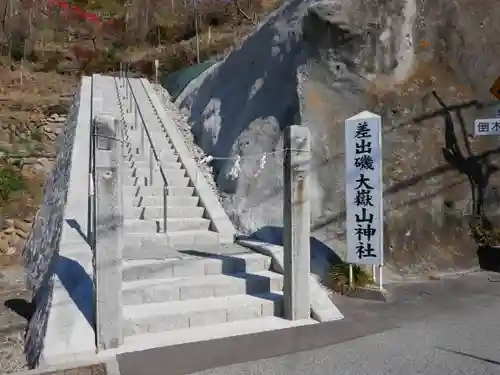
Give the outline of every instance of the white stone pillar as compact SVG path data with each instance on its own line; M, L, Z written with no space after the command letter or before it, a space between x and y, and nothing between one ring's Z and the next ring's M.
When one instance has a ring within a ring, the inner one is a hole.
M120 122L115 118L109 115L102 115L95 118L96 149L95 154L95 175L96 185L95 189L96 201L96 251L95 258L96 286L96 329L98 351L117 347L123 343L122 316L122 299L121 295L122 283L122 265L124 241L123 236L124 225L122 184L123 162L123 132Z
M309 186L310 162L311 156L309 131L307 127L294 125L285 129L284 145L286 150L284 164L284 210L283 214L284 228L284 235L283 239L284 251L284 317L291 320L310 319L310 291L309 287L310 271L310 217Z

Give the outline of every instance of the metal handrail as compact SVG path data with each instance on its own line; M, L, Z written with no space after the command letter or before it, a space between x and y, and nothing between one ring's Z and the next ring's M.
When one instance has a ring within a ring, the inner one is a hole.
M95 235L96 227L96 195L95 166L95 149L94 126L94 110L93 106L94 94L94 78L92 75L90 78L91 83L90 96L90 116L89 123L90 121L89 132L89 168L88 172L90 181L89 182L88 214L87 233L87 240L93 253L96 251L96 233Z
M136 108L142 123L144 129L150 144L151 149L160 169L160 172L162 176L162 178L165 184L167 184L166 176L165 175L162 167L161 166L159 158L155 149L153 145L151 137L146 125L141 111L138 105L137 100L133 91L129 80L127 76L126 78L127 82L130 88L130 91L132 95L134 102Z
M163 191L163 232L167 233L167 206L168 184L166 176L160 162L160 159L153 144L151 136L149 131L147 128L142 112L139 107L138 102L129 79L128 74L128 66L125 67L125 72L122 76L126 82L126 95L130 89L131 96L130 100L134 105L134 113L135 119L138 112L140 120L142 124L141 131L141 151L144 155L144 131L146 135L149 142L150 148L150 162L149 166L150 174L150 184L152 183L153 177L153 160L151 156L153 156L159 168L160 174L162 178L164 186Z

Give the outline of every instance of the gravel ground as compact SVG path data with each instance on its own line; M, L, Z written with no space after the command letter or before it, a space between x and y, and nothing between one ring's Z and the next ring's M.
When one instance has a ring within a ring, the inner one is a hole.
M106 370L104 365L103 364L100 364L96 365L69 369L62 371L48 373L45 375L106 375Z
M29 314L29 305L25 301L30 301L30 295L26 290L24 284L24 272L22 266L18 265L13 265L4 268L0 268L0 373L6 372L7 373L19 371L27 368L24 352L24 334L27 323L26 319L13 311L10 307L20 312L24 315Z

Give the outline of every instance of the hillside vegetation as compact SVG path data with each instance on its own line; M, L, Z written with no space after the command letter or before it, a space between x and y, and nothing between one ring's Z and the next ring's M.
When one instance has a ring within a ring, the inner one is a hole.
M56 72L61 74L103 72L117 69L121 60L130 60L133 64L133 69L146 74L152 74L152 60L161 59L163 71L170 72L196 62L196 22L200 36L200 61L226 54L230 48L249 32L264 14L276 7L278 1L254 0L241 1L207 0L197 2L196 11L192 1L182 0L161 1L157 0L78 0L70 1L70 6L62 6L69 3L55 1L14 1L2 0L0 50L4 64L22 61L32 64L34 71ZM95 21L88 21L82 15L86 11L98 16Z
M121 61L130 61L132 72L145 76L153 75L154 59L160 59L162 72L168 73L197 62L195 18L197 22L200 39L199 53L201 61L223 56L246 35L263 16L277 5L277 1L257 0L235 1L205 0L197 3L196 18L192 1L182 0L70 0L66 3L58 0L0 0L0 259L9 264L23 246L13 228L13 219L31 223L43 195L44 182L53 165L56 135L63 129L64 115L68 110L80 76L84 74L116 71ZM84 19L85 11L98 15L94 21Z

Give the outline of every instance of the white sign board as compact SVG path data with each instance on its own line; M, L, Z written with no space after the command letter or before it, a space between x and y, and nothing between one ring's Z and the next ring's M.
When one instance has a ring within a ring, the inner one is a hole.
M500 135L500 118L492 118L490 119L479 119L475 120L474 125L474 133L476 136L487 135Z
M383 195L382 172L381 121L381 116L365 111L345 120L345 145L346 167L345 175L346 185L346 208L347 212L346 225L347 250L347 263L378 265L383 265Z

